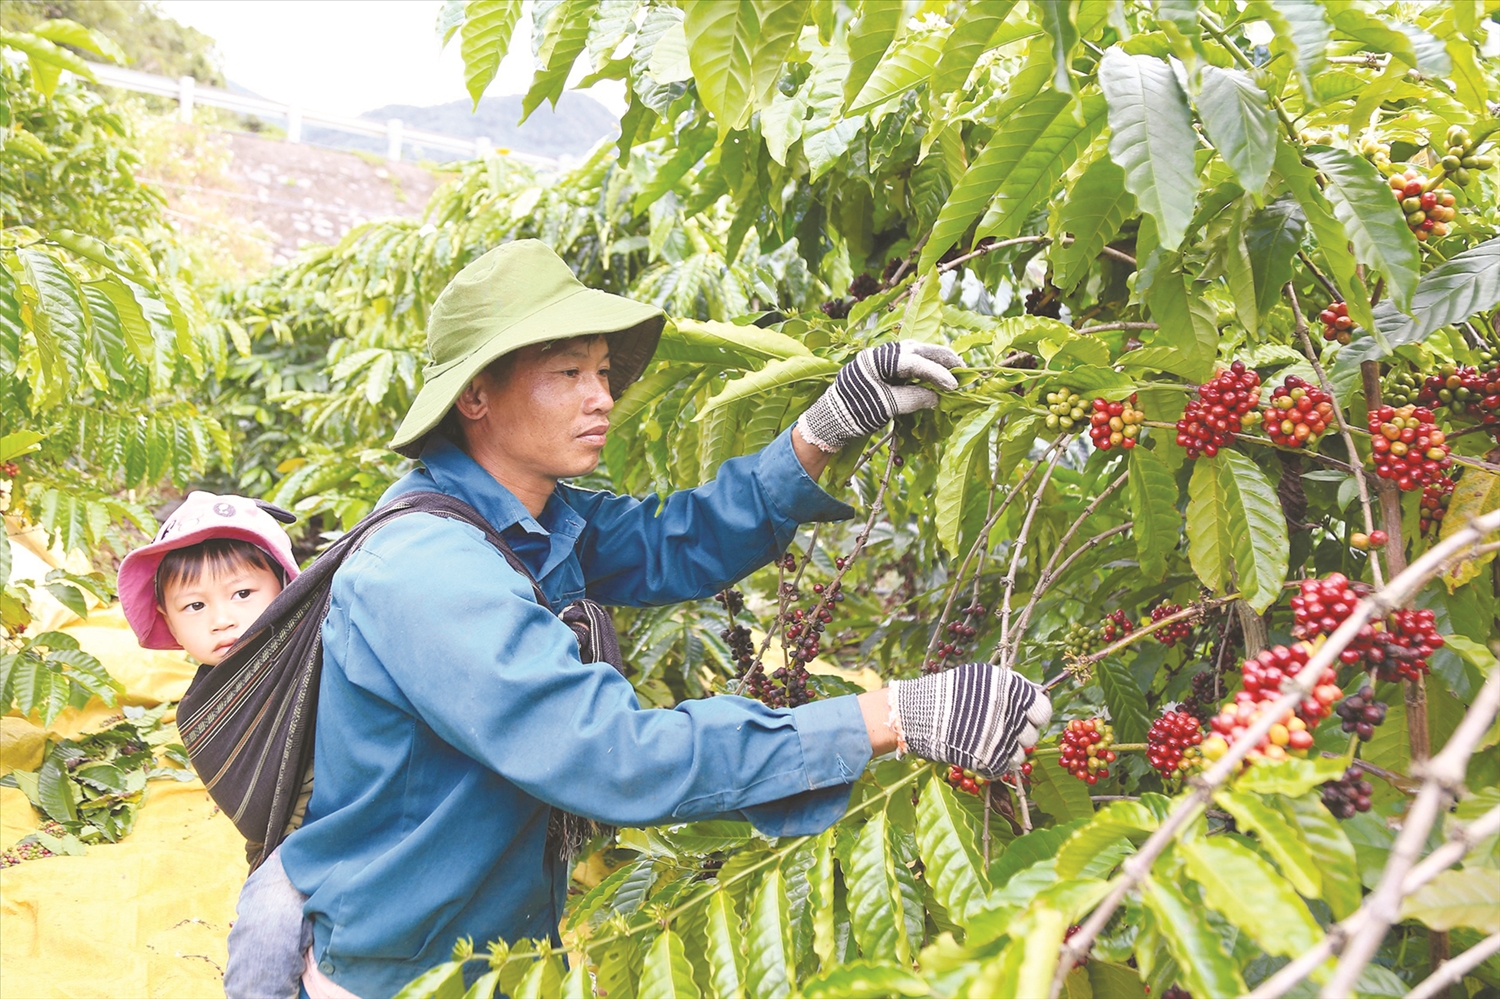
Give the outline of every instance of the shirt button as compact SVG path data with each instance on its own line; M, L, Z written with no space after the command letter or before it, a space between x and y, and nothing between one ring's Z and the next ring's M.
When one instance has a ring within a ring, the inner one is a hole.
M334 970L333 962L324 959L319 965L319 970L326 974L331 974Z

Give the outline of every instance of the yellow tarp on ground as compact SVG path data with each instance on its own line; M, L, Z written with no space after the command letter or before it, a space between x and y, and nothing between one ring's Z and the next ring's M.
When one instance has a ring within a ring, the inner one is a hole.
M186 782L150 781L133 832L118 844L89 847L86 856L37 859L0 871L0 999L50 999L54 997L221 997L227 934L246 869L242 839L228 818L217 811L199 781ZM126 687L121 703L149 706L180 699L194 672L181 654L141 651L117 607L92 613L87 621L64 627ZM39 765L45 733L22 718L0 718L0 770ZM20 790L0 788L0 846L7 847L38 827L39 819ZM65 711L47 731L65 737L99 728L118 710L95 702L80 711Z

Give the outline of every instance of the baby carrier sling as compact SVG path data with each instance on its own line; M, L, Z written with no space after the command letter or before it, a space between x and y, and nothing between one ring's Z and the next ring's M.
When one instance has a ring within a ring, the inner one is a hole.
M322 626L330 604L335 571L380 527L406 514L425 513L464 522L480 530L511 567L526 577L540 606L552 608L531 573L504 540L473 507L454 497L431 490L404 494L364 518L326 550L282 591L218 666L201 666L178 707L178 728L192 764L214 801L245 837L253 871L301 821L294 816L299 796L312 774L317 701L323 658ZM575 631L583 662L605 662L624 673L618 639L608 612L594 601L582 599L568 604L558 616ZM554 808L548 822L547 852L565 863L590 838L612 830L581 817Z

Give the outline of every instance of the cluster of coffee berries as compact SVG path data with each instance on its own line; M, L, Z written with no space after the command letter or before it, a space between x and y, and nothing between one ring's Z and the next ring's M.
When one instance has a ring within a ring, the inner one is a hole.
M1114 402L1101 398L1093 400L1090 421L1090 436L1096 448L1108 451L1114 446L1129 450L1134 447L1146 414L1134 407L1138 397L1133 393L1128 401Z
M839 581L828 584L815 583L812 588L815 598L814 607L809 609L799 608L794 609L785 633L791 659L800 664L806 664L816 658L820 650L821 635L833 618L831 605L843 601L843 595Z
M1364 685L1357 693L1346 696L1334 710L1341 720L1341 727L1344 732L1356 735L1360 741L1368 741L1373 737L1375 728L1384 722L1387 714L1387 704L1374 699L1372 686Z
M1245 660L1242 666L1243 689L1235 695L1235 701L1243 706L1253 706L1280 696L1284 685L1306 666L1310 655L1310 645L1304 641L1291 646L1279 645L1264 649L1253 658ZM1331 706L1344 696L1338 684L1335 668L1327 667L1315 686L1312 694L1295 707L1296 716L1313 728L1331 712ZM1292 749L1303 749L1307 746L1291 744Z
M754 660L754 645L752 636L748 628L742 625L732 623L729 627L722 629L719 634L729 648L731 656L737 667L737 674L743 676ZM724 606L731 618L743 610L743 593L737 589L730 588L716 594L714 599Z
M1434 612L1429 609L1407 609L1393 611L1386 620L1384 632L1378 632L1379 646L1367 657L1378 679L1389 682L1401 679L1416 681L1430 671L1429 657L1446 643L1436 629Z
M1328 394L1295 375L1288 375L1283 384L1273 389L1271 401L1264 409L1264 423L1267 434L1278 445L1295 448L1315 443L1334 418L1332 401Z
M1449 128L1446 138L1447 148L1440 164L1445 173L1450 174L1459 186L1467 186L1472 178L1470 171L1477 170L1489 170L1494 164L1494 158L1486 154L1477 154L1475 146L1468 131L1461 126L1454 125Z
M1070 430L1087 417L1087 404L1078 393L1065 388L1045 394L1048 414L1044 423L1048 429Z
M1403 491L1410 491L1435 482L1452 463L1445 433L1436 426L1431 409L1408 405L1396 408L1386 405L1368 416L1376 474L1395 483Z
M955 765L949 767L945 778L949 784L958 790L973 794L979 794L981 789L988 783L985 779L973 771Z
M1342 778L1321 784L1322 802L1335 817L1341 820L1351 819L1356 813L1369 811L1372 803L1373 786L1365 779L1363 770L1358 765L1348 768Z
M1336 342L1345 345L1350 343L1355 323L1348 313L1347 303L1340 301L1331 304L1318 315L1324 326L1323 337L1325 341Z
M24 861L48 858L54 856L53 852L32 837L28 836L10 848L0 852L0 869L13 867ZM48 820L41 825L40 831L54 837L60 838L68 834L67 829L56 821Z
M1216 694L1216 672L1211 664L1207 669L1204 669L1193 675L1190 695L1182 701L1181 710L1200 718L1207 717L1214 712L1218 698Z
M1055 319L1060 319L1062 302L1057 288L1049 283L1041 287L1036 288L1028 292L1024 300L1024 307L1026 314Z
M1456 216L1456 200L1453 195L1436 189L1428 190L1429 182L1415 170L1409 168L1405 173L1393 174L1389 179L1389 183L1399 202L1409 228L1419 241L1427 241L1431 236L1442 237L1448 235L1448 225Z
M1110 748L1113 744L1113 728L1100 717L1086 719L1071 720L1064 729L1060 742L1060 760L1062 767L1074 776L1090 785L1094 785L1098 779L1109 777L1108 764L1115 761L1116 753Z
M1227 753L1231 743L1238 741L1273 705L1270 699L1255 702L1236 700L1223 706L1210 723L1213 733L1204 739L1201 748L1204 758L1212 763ZM1313 738L1308 723L1288 709L1282 713L1259 744L1251 749L1247 758L1286 759L1289 751L1304 752L1312 746Z
M1066 659L1079 659L1089 656L1102 647L1098 631L1080 622L1073 622L1064 633L1062 640L1062 650Z
M1424 486L1419 508L1419 529L1421 534L1429 535L1437 530L1446 514L1452 498L1455 482L1453 478L1446 476L1441 476L1434 482Z
M949 622L946 627L947 637L935 648L936 659L928 659L924 666L925 672L935 672L941 669L944 660L964 657L969 649L967 643L978 635L979 630L974 622L981 620L988 609L977 602L963 608L960 613L964 619Z
M1202 454L1212 457L1222 447L1230 443L1242 428L1243 417L1258 407L1260 392L1260 376L1240 361L1235 361L1229 369L1220 372L1212 379L1199 387L1199 398L1190 401L1177 425L1177 444L1186 449L1189 458L1195 458Z
M14 479L19 473L20 469L17 463L8 461L0 464L0 474L7 478Z
M1486 359L1482 367L1446 365L1440 367L1438 374L1426 378L1416 400L1419 405L1432 408L1445 407L1450 417L1476 419L1500 438L1500 365Z
M1154 634L1157 641L1168 647L1175 646L1177 642L1186 640L1192 633L1191 619L1183 618L1158 629ZM1150 611L1150 621L1154 623L1182 611L1182 606L1174 603L1162 603Z
M1292 635L1307 642L1333 633L1352 612L1357 603L1373 591L1368 584L1351 580L1342 573L1335 572L1323 578L1307 578L1299 583L1299 592L1290 599L1294 619ZM1341 661L1347 664L1358 662L1375 644L1374 628L1366 627L1341 654Z
M1118 609L1107 614L1099 630L1099 637L1105 645L1111 644L1120 640L1134 631L1134 624L1122 609Z
M1395 407L1419 403L1424 382L1419 377L1416 373L1404 368L1399 368L1391 371L1382 382L1382 397L1384 402Z
M1151 765L1163 778L1178 779L1203 767L1200 747L1203 737L1201 722L1197 717L1184 711L1168 711L1152 723L1147 735L1147 758Z

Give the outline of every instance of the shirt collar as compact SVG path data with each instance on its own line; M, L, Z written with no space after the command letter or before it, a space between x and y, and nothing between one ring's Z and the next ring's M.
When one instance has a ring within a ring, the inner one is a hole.
M470 504L497 530L503 533L514 526L530 535L551 536L550 549L537 573L539 578L546 576L571 551L585 524L583 518L567 504L560 488L551 495L539 518L533 517L522 502L460 448L439 435L432 435L419 457L438 489Z

